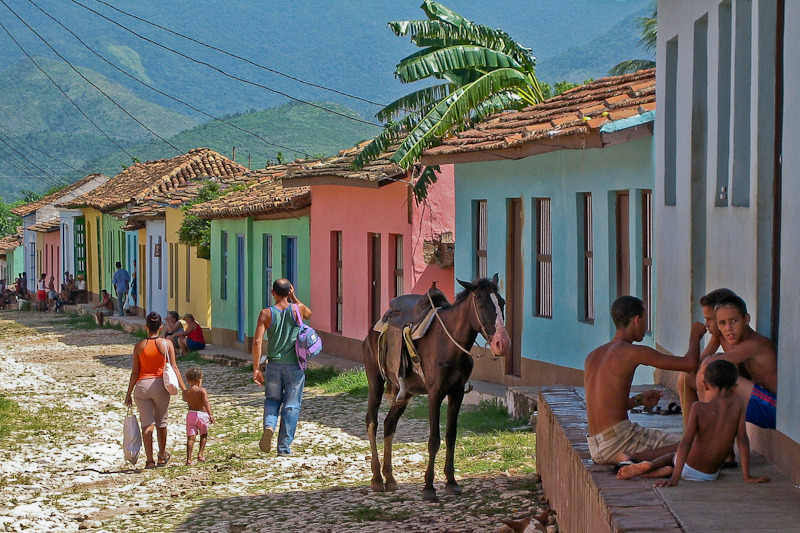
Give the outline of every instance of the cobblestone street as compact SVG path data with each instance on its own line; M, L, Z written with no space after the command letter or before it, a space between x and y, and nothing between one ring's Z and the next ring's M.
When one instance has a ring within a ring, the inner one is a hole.
M263 391L252 382L251 371L211 364L201 366L217 423L211 427L206 462L185 467L185 404L177 395L171 402L167 446L173 457L166 468L144 470L144 452L135 466L125 463L122 450L123 398L129 376L132 347L138 338L118 330L80 327L69 316L3 311L0 315L0 398L14 402L31 422L0 436L0 531L146 531L233 532L366 532L370 531L469 532L503 531L500 518L521 518L542 509L540 486L533 472L534 437L525 431L527 461L517 467L459 474L471 461L456 459L457 476L464 492L461 497L444 496L441 449L436 478L441 501L429 504L421 500L422 480L427 459L427 420L404 416L395 439L394 467L400 490L390 493L371 493L368 450L364 427L365 397L327 393L319 387L307 386L292 456L280 457L259 452ZM502 452L480 448L469 452L474 461ZM181 361L182 372L197 362Z

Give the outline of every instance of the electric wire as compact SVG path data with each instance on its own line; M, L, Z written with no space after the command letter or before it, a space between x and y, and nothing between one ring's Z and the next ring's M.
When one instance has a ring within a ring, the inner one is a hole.
M3 0L0 1L3 5L34 34L51 50L87 83L93 87L129 117L151 134L175 150L179 154L184 153L178 148L151 129L134 116L109 95L84 75L68 60L63 56L41 35L33 28Z
M21 144L30 150L33 150L45 156L50 158L66 167L70 168L78 172L81 172L81 170L70 164L62 160L35 147L30 144L20 140L20 135L0 125L0 130L4 131L9 136L13 138L15 142Z
M66 183L68 182L59 176L61 174L49 166L45 161L31 153L29 149L25 151L26 145L17 141L6 133L4 138L0 133L0 139L4 139L7 144L13 143L13 149L26 158L29 162L31 158L47 170L59 181ZM0 129L6 130L5 129L0 127Z
M294 101L307 105L352 121L361 123L380 128L384 125L378 124L354 117L332 110L320 105L300 99L289 94L269 87L265 85L233 75L207 62L199 60L140 34L128 28L116 21L81 3L76 0L69 0L73 3L87 10L130 33L152 44L195 63L205 66L231 79L254 86L285 97Z
M166 32L183 38L192 42L242 61L256 67L287 78L302 84L331 92L376 106L385 107L386 104L379 103L348 93L306 81L296 77L266 66L218 47L208 44L169 28L163 26L123 10L113 5L102 0L95 0L95 1L129 17L160 29Z
M196 112L225 124L236 129L253 136L268 145L304 155L305 156L311 158L311 154L304 151L271 142L267 140L255 133L245 129L222 118L206 112L190 104L179 98L162 91L124 70L106 58L96 51L84 41L73 31L61 22L49 14L32 0L27 0L46 16L56 23L69 33L94 55L107 64L121 73L153 91L177 102Z
M0 21L0 26L11 39L26 56L53 84L78 110L89 122L109 140L115 145L133 161L136 158L126 150L115 140L111 137L84 112L77 103L73 101L55 80L46 72L20 44L13 36L5 26Z
M47 181L53 185L64 185L65 183L59 181L58 177L52 170L47 167L43 168L29 159L25 154L16 149L1 136L0 137L0 141L4 144L15 154L21 159L28 163L28 165L33 167L43 174L43 176Z

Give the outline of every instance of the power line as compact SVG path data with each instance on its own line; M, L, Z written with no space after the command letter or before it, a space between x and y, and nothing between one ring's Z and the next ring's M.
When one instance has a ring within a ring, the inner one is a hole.
M55 172L44 164L44 169L30 159L23 153L9 143L0 135L0 141L4 144L14 153L20 158L28 163L28 165L32 166L45 175L50 174L52 175L46 178L54 185L59 185L64 183L59 183L59 179Z
M61 180L58 172L51 168L45 161L31 153L30 149L32 148L16 139L13 136L6 133L5 141L12 142L19 153L31 158L47 169L57 178ZM7 129L0 126L0 130L7 132L9 131ZM0 138L3 138L1 134ZM38 150L41 153L45 153Z
M135 117L109 95L85 76L63 56L43 37L23 19L12 9L8 5L4 0L0 0L3 5L34 34L78 75L85 81L93 87L139 125L154 136L175 150L179 154L184 153L171 143L156 133Z
M102 0L94 0L118 12L147 24L205 47L211 49L272 73L282 76L302 84L331 92L376 106L385 107L385 104L374 102L367 99L334 89L317 84L311 83L269 67L265 66L246 58L225 50L203 42L181 33L173 29L167 28L158 24L123 10Z
M0 21L0 26L17 46L26 56L53 84L78 110L88 121L123 152L133 160L135 160L134 156L122 147L117 141L112 138L90 118L86 114L67 94L58 84L32 57L20 44L13 36L4 25Z
M4 131L8 135L14 139L16 143L22 144L22 145L30 150L33 150L54 160L66 167L68 167L78 172L81 172L81 170L70 164L29 144L24 142L20 140L20 135L0 125L0 130Z
M228 73L204 61L199 60L155 41L136 32L130 29L97 11L75 0L70 1L119 27L125 31L130 33L150 43L191 61L208 67L231 79L255 86L298 102L344 118L353 121L369 125L376 127L383 128L383 126L338 112L319 105L292 96L288 94L269 87Z
M100 54L79 37L76 33L45 11L32 0L26 0L59 25L68 32L85 47L97 57L121 73L155 92L171 99L197 112L213 119L224 123L232 127L255 137L270 146L287 150L304 155L308 157L313 157L304 151L274 143L268 141L259 135L234 124L224 119L208 113L178 98L158 89L124 70Z

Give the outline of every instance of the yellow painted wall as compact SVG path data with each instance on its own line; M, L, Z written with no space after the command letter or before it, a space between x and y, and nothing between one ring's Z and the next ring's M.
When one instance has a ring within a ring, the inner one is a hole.
M87 289L91 294L99 295L100 291L100 275L101 277L100 259L102 256L102 239L98 239L98 232L102 230L102 213L94 208L82 208L81 210L85 218L86 228L87 283ZM99 221L100 227L97 226Z
M141 309L148 309L146 298L146 289L150 273L147 272L146 237L146 229L142 227L138 232L137 273L137 306Z
M197 258L197 248L184 245L178 242L178 231L185 215L181 208L166 208L166 239L168 247L169 283L168 288L168 310L175 310L182 316L186 313L191 313L203 328L209 328L211 324L210 271L210 260Z

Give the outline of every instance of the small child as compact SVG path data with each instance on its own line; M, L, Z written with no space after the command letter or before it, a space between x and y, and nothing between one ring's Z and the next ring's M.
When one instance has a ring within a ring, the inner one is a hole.
M204 450L208 435L209 424L215 423L211 410L206 389L202 388L203 374L199 367L192 367L187 370L185 377L189 387L183 393L183 399L188 403L188 409L186 425L187 431L187 465L193 465L192 455L196 436L200 434L200 442L197 459L199 461L205 461Z
M712 481L717 479L721 467L732 447L735 439L738 445L744 481L748 483L762 483L771 481L768 477L751 478L749 468L749 441L745 426L745 409L742 401L734 392L738 376L736 365L724 360L716 360L708 365L703 383L706 402L696 402L692 405L687 426L676 454L668 454L653 460L625 466L617 474L617 479L630 479L637 476L650 477L672 477L667 481L656 482L655 486L677 486L680 479L692 481Z

